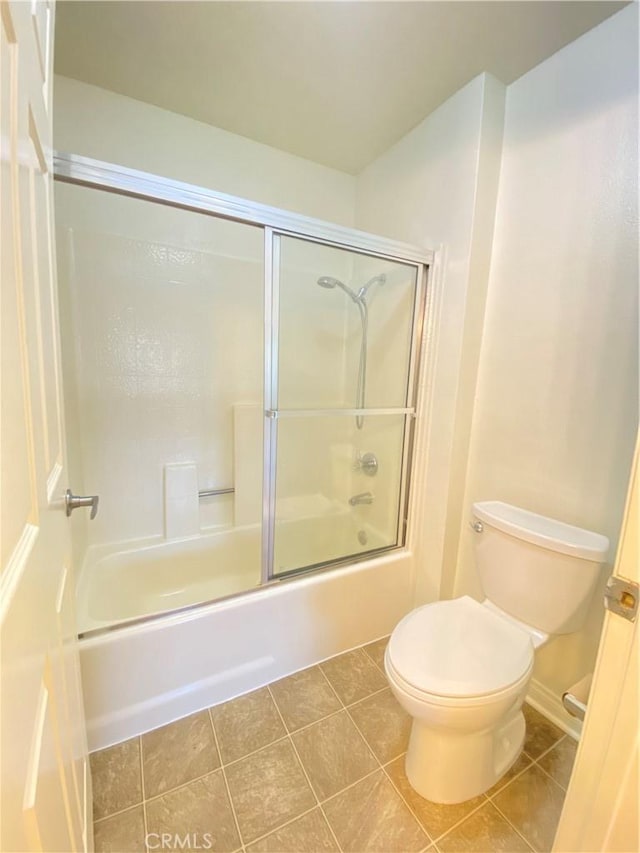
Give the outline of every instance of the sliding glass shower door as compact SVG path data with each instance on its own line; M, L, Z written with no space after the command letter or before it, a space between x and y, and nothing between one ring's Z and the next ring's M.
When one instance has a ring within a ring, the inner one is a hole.
M288 235L267 232L271 274L267 276L265 458L263 549L266 580L350 559L403 544L406 508L408 461L415 410L414 384L419 336L415 333L422 303L421 266Z
M296 573L353 562L404 545L416 401L415 390L430 251L114 165L71 155L55 155L57 237L66 418L71 447L70 470L75 491L101 495L97 520L76 520L75 558L84 565L80 581L83 630L89 632L209 603Z

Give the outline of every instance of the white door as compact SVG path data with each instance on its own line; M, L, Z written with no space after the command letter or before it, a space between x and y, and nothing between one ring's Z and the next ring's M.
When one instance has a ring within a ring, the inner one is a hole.
M626 853L640 850L639 801L640 682L638 645L640 641L639 614L633 622L615 613L606 612L605 620L584 727L553 850L563 853L570 851L620 851ZM640 583L640 549L639 545L640 499L639 442L637 446L624 519L613 576Z
M90 781L80 686L68 520L63 509L66 480L52 216L51 111L53 3L45 0L1 3L0 90L1 175L0 180L1 349L0 632L1 649L0 844L2 851L77 851L90 846Z

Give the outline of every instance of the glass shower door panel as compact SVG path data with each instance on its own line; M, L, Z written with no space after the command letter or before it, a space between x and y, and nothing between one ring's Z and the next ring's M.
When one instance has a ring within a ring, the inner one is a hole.
M416 349L414 343L419 296L419 269L416 265L286 235L275 235L274 245L271 371L268 392L268 468L265 523L268 532L269 576L275 577L340 561L403 544L406 466L413 409L412 375Z
M354 415L281 416L277 422L277 453L274 534L274 575L281 575L399 545L402 533L399 521L403 495L403 458L409 415L365 415L361 429L357 428ZM375 469L371 462L375 457Z
M87 593L80 616L82 630L200 603L255 587L261 578L262 441L263 423L264 229L148 201L81 186L55 184L58 274L71 485L78 494L100 494L100 511L75 544L79 563L86 552Z
M417 266L282 235L279 239L278 308L277 408L285 410L404 407L408 405L408 385L417 280Z

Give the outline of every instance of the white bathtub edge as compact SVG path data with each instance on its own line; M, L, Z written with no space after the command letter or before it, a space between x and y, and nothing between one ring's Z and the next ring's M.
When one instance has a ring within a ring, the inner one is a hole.
M80 653L90 751L102 749L234 697L390 633L394 626L412 607L413 577L413 556L404 549L366 562L278 584L199 609L175 614L80 641Z

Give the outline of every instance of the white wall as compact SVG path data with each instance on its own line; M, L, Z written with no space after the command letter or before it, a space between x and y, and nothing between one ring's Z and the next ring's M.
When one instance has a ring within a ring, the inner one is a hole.
M499 499L606 534L616 547L638 419L638 69L637 8L634 3L511 84L507 93L504 143L488 300L464 505L479 499ZM587 625L581 633L557 640L538 654L535 677L557 696L592 667L602 619L602 599L598 593ZM473 562L472 538L464 518L460 533L461 547L454 592L483 595Z
M431 390L430 434L420 442L416 524L417 603L465 593L483 597L473 559L467 512L473 500L497 497L607 534L616 544L637 420L637 9L630 6L508 87L505 118L504 87L486 74L469 83L361 174L357 185L356 226L424 245L443 244L437 336L430 344L426 382ZM556 641L539 654L535 679L553 697L591 667L599 637L602 607L597 599L583 633Z
M217 128L130 98L56 74L54 81L54 145L60 151L76 153L183 181L345 225L353 225L355 177Z
M457 545L467 453L467 442L483 316L500 159L504 95L504 86L489 75L481 75L458 92L358 176L356 226L391 237L431 247L442 246L441 268L431 294L438 294L434 308L435 336L429 340L425 380L431 386L431 413L422 425L430 430L419 438L414 492L420 493L413 526L420 561L417 576L416 602L432 601L440 597L448 554Z

